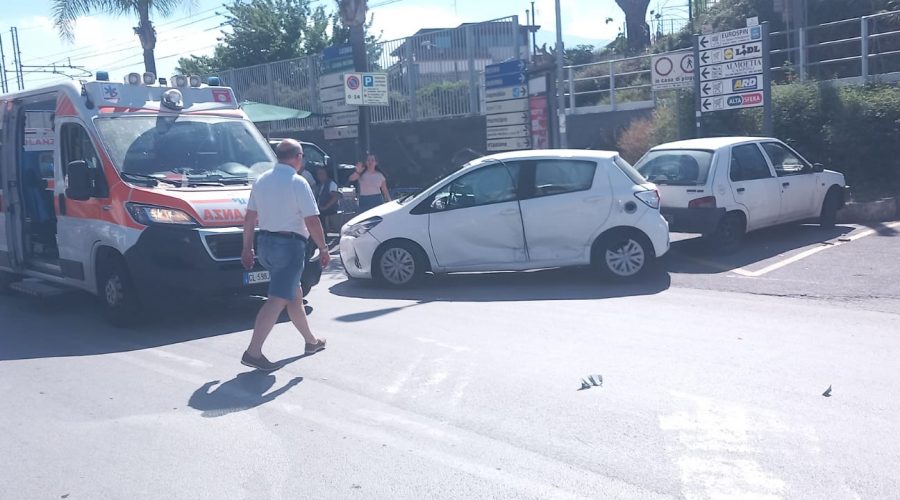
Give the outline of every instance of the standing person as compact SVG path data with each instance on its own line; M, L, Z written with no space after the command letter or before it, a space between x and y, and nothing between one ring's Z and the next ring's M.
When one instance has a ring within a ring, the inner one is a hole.
M327 238L327 217L333 215L337 214L340 196L337 185L331 178L328 168L324 167L318 170L317 175L318 185L317 198L320 217L323 227L326 228L325 232Z
M391 198L386 181L386 177L378 166L378 161L376 155L368 153L364 167L361 163L357 165L356 171L349 178L350 182L358 181L359 185L359 209L360 213L367 211L391 200Z
M262 346L283 310L287 308L291 321L305 339L305 354L313 354L325 348L327 341L315 337L310 330L302 298L301 277L306 258L306 246L310 237L319 248L321 266L326 268L330 260L314 196L309 184L300 174L303 164L303 148L296 140L286 139L276 147L277 165L259 177L252 188L244 224L242 262L246 269L252 269L255 257L254 236L257 221L260 229L258 240L259 261L270 273L268 300L260 310L257 316L251 341L241 360L243 365L266 371L278 369L280 365L270 362L262 353Z

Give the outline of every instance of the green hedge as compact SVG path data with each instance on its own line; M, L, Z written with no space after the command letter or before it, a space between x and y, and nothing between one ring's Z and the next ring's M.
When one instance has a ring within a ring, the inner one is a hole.
M774 136L788 143L811 161L822 163L828 168L843 172L848 182L860 196L900 193L900 87L892 85L848 86L837 87L826 83L776 85L773 89ZM655 111L654 130L646 136L653 141L648 147L680 137L690 137L693 132L693 93L686 92L662 101ZM742 110L708 114L703 117L703 135L760 135L762 120L761 110ZM681 109L679 125L677 109Z

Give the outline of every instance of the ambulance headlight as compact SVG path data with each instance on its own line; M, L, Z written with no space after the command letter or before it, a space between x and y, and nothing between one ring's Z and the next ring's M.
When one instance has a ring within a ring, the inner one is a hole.
M200 77L195 75L193 75L189 77L190 86L193 87L200 87L202 83L202 81Z
M129 73L126 78L126 83L130 84L131 85L138 85L142 82L142 78L140 74L138 73Z
M196 225L196 220L182 210L156 206L133 203L127 203L126 206L133 219L137 222L144 225L161 224Z
M170 78L170 80L175 87L188 87L188 78L183 75L175 75Z
M179 110L183 109L183 95L179 90L175 89L171 89L166 91L162 94L162 102L163 106L173 110Z
M150 72L145 72L142 76L143 81L144 85L154 85L156 82L156 76L154 73Z

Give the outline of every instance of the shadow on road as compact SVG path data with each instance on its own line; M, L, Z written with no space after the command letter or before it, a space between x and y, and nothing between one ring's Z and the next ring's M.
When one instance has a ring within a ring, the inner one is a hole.
M793 224L764 229L747 234L739 250L729 255L720 255L709 249L704 241L699 237L673 242L670 252L660 262L661 267L672 273L699 274L712 274L725 272L751 265L795 250L832 241L855 230L853 226L838 226L831 228L824 228L817 225L803 225Z
M82 292L73 292L55 297L42 299L16 295L3 296L0 302L0 317L2 332L0 336L0 360L91 355L130 351L162 346L252 329L255 316L263 300L258 298L237 297L175 304L164 314L158 313L134 328L116 328L105 321L94 298ZM285 314L281 321L289 321Z
M360 298L414 300L418 303L400 307L394 307L339 317L338 320L350 322L366 320L424 303L448 301L473 302L600 299L657 294L669 288L671 280L667 273L656 270L637 282L625 284L602 282L591 272L577 268L521 272L438 275L427 280L420 287L401 290L390 290L377 287L367 281L346 280L333 285L329 290L337 296Z
M275 384L277 378L273 374L256 370L239 374L233 379L221 384L218 380L207 382L193 393L188 402L188 406L201 412L203 417L211 418L224 416L236 412L252 409L272 401L303 381L303 377L296 377L287 382L284 386L267 393Z

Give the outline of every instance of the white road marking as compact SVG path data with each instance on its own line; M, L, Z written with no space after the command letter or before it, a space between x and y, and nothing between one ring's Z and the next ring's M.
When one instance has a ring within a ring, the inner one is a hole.
M419 355L417 359L410 364L404 371L400 373L392 385L385 388L385 391L389 394L398 394L412 376L424 358L424 355Z
M821 246L809 249L805 251L787 258L756 271L740 268L732 270L733 273L747 277L759 277L797 262L827 249L837 247L877 233L876 229L870 229L845 238L848 241L840 241L823 243ZM895 228L900 227L900 222L884 224L889 228Z

